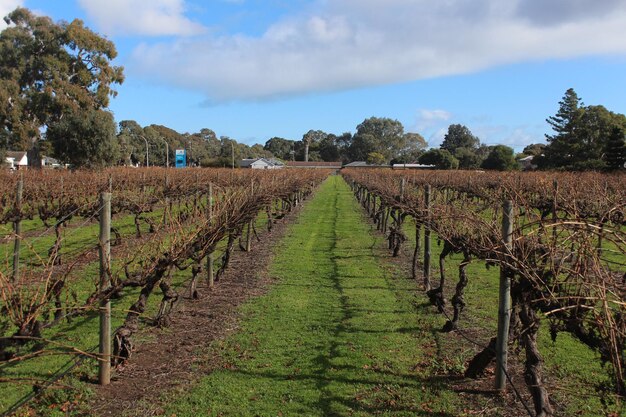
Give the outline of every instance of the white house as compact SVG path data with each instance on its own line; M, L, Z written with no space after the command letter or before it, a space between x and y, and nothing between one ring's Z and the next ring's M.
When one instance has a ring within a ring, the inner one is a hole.
M534 155L530 155L520 159L517 159L521 166L524 171L533 170L537 168L537 165L533 164Z
M415 164L393 164L392 167L394 170L403 169L434 169L436 165L419 164L413 163Z
M27 152L23 151L6 151L5 162L9 165L10 169L19 169L23 167L27 167L28 163Z
M245 159L241 160L239 165L241 168L258 169L280 169L284 167L284 164L280 161L274 159L258 158L253 159Z
M50 157L46 156L42 156L42 167L47 168L63 168L63 167L57 159Z

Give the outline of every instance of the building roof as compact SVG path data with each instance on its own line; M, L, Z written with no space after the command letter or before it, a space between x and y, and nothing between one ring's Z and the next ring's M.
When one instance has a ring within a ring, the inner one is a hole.
M435 165L419 164L393 164L392 168L397 169L424 169L435 168Z
M54 158L47 156L42 156L42 162L43 162L47 165L60 165L60 161L55 158Z
M243 168L248 167L258 160L258 158L256 159L244 159L240 161L239 166Z
M346 168L363 167L371 168L384 167L389 167L389 165L368 164L366 161L354 161L350 163L343 166Z
M17 162L17 160L21 160L27 153L26 151L7 151L5 155L6 155L6 158L14 158Z
M244 159L240 161L239 166L243 168L246 168L257 162L260 162L268 166L284 166L284 164L279 160L272 158L269 159L265 158L254 158L252 159Z
M348 164L344 165L344 167L356 167L367 166L367 162L365 161L354 161Z
M303 162L305 161L287 161L286 166L294 168L325 168L334 169L332 168L338 169L342 167L342 162L339 161L335 162L313 161Z

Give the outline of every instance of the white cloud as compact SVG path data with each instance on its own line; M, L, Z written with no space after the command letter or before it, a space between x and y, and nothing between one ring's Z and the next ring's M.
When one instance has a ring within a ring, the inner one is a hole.
M452 118L452 114L448 111L437 109L429 110L431 109L419 109L418 112L415 128L418 132L426 130L443 124L448 121Z
M96 24L98 29L111 36L116 35L144 35L151 36L174 35L187 36L200 34L205 32L205 28L200 24L189 19L184 15L185 9L184 0L78 0L79 4Z
M202 92L212 100L255 100L314 92L344 90L352 88L474 72L495 66L531 60L554 59L603 54L626 54L626 46L622 35L626 22L626 0L610 0L592 13L573 12L562 18L542 19L536 11L540 0L534 0L535 6L524 6L526 0L477 0L470 2L463 0L320 0L312 13L289 17L275 23L260 36L232 35L179 40L175 42L141 45L134 51L134 64L130 69L149 75L155 79ZM551 9L554 16L569 4L563 0L545 0L555 3ZM576 0L579 10L585 10L581 4L594 8L590 0ZM160 1L154 4L182 4L178 1ZM114 8L121 0L107 2L108 8ZM96 0L79 0L83 3L94 3Z
M521 149L528 145L535 143L545 143L545 138L543 135L531 132L528 127L524 126L522 127L518 127L513 129L508 136L503 139L501 143L512 147L516 149Z
M447 125L446 127L442 127L440 128L435 132L430 135L428 139L428 144L430 148L439 148L447 132L448 128Z
M4 30L7 26L4 20L5 15L6 16L16 8L23 5L23 0L0 0L0 30Z

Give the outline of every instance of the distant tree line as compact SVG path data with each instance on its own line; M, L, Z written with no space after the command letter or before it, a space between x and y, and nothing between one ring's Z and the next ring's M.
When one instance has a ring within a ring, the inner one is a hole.
M30 162L37 166L41 154L55 157L74 166L91 168L112 165L164 165L168 159L172 164L176 149L186 149L188 164L196 166L230 166L244 158L274 157L286 160L325 161L365 161L371 164L418 163L433 165L441 169L480 169L511 170L520 168L515 157L533 156L533 164L540 169L577 170L616 170L625 165L626 151L624 140L626 116L608 111L604 106L584 106L573 89L567 90L556 114L546 119L555 133L546 135L547 144L531 144L516 156L512 148L502 145L486 146L464 125L451 123L439 148L426 150L428 144L419 133L407 132L399 121L389 118L370 117L357 126L355 133L334 134L311 129L298 140L272 137L263 144L247 145L226 136L218 137L212 129L204 128L196 133L181 133L162 125L140 126L136 121L126 120L116 123L108 107L109 99L117 94L113 87L124 82L123 68L110 65L117 54L114 44L85 27L80 20L55 23L48 17L37 16L24 8L17 8L4 19L9 26L0 33L0 159L7 149L28 151Z
M355 134L348 132L338 135L317 130L310 130L303 135L302 139L297 141L278 137L273 137L266 142L264 148L279 158L287 160L320 161L365 161L375 164L399 163L415 161L428 145L422 136L416 133L407 133L399 121L388 118L370 117L357 126Z

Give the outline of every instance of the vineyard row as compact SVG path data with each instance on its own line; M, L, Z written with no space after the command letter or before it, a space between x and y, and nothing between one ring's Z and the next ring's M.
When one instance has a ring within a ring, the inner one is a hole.
M468 365L465 376L476 377L494 360L503 373L496 372L496 386L501 389L506 381L506 348L510 341L517 341L526 354L524 377L533 398L536 415L552 415L552 407L543 380L543 362L537 341L540 322L547 321L554 339L559 332L567 332L599 353L602 361L610 363L615 392L620 396L626 394L624 360L626 341L626 240L626 193L624 176L557 174L528 174L424 172L406 173L383 171L344 170L343 175L351 183L356 196L378 228L387 234L390 249L396 257L407 238L404 226L406 217L414 219L416 242L412 264L413 278L418 280L422 251L423 255L423 288L431 301L442 312L447 312L445 259L449 254L458 253L463 255L454 292L450 300L454 312L442 330L456 330L465 304L464 291L469 281L465 268L476 260L499 266L501 271L501 292L508 284L510 296L501 296L499 332ZM444 243L439 259L439 282L431 276L430 253L431 232Z

